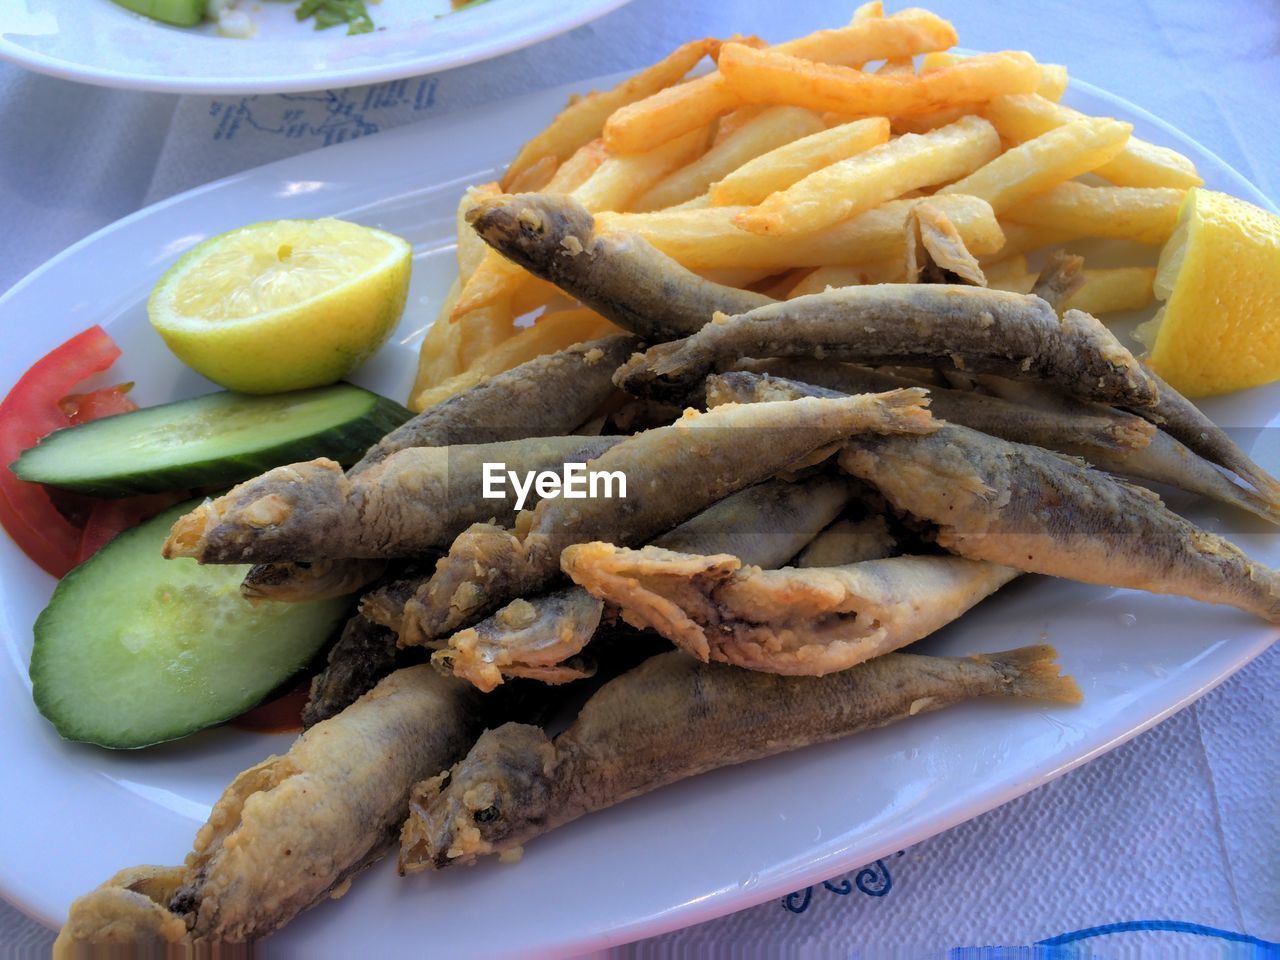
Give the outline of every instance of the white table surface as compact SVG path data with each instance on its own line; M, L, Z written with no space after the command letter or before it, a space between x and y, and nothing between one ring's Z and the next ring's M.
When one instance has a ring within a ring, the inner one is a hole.
M1031 793L871 868L808 891L622 950L640 956L847 954L856 948L903 948L912 956L941 955L956 945L1025 944L1093 927L1124 923L1148 928L1084 941L1100 957L1136 946L1161 953L1174 947L1218 957L1233 947L1205 929L1280 942L1280 761L1280 650L1272 649L1202 700L1108 755ZM390 127L477 106L509 95L641 66L690 36L744 32L776 40L847 20L852 3L683 0L638 0L609 16L532 49L428 78L304 98L186 97L95 89L0 66L0 290L69 244L148 203L260 163ZM1280 200L1280 6L1271 0L1054 0L984 3L938 0L929 7L953 20L966 47L1027 49L1042 60L1067 63L1073 75L1127 98L1185 131L1225 159L1274 200ZM45 955L53 933L0 902L0 955ZM1156 932L1150 920L1194 924L1201 934Z

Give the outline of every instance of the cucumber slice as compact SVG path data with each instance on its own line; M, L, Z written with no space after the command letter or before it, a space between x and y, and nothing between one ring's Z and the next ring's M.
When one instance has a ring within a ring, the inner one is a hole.
M189 559L163 560L159 550L173 522L198 503L192 500L122 534L59 582L49 604L37 619L30 669L35 705L64 738L115 748L136 748L180 737L236 716L256 704L314 658L347 613L347 598L299 603L263 602L253 606L241 597L238 586L248 566L201 566Z
M205 16L206 0L114 0L117 4L127 9L163 22L179 26L192 26L201 22Z
M227 486L282 464L326 456L343 463L353 463L373 444L412 415L398 404L351 384L342 383L320 388L265 396L221 392L127 413L56 431L22 454L11 469L23 479L101 497L179 489Z

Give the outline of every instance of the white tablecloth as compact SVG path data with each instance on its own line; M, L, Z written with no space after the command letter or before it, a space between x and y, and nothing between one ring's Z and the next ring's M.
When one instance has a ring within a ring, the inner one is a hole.
M901 948L910 956L940 956L956 945L1026 944L1100 927L1106 939L1087 939L1084 946L1108 957L1128 945L1164 952L1176 945L1218 956L1251 943L1220 940L1223 932L1280 942L1280 765L1275 744L1280 740L1280 651L1274 648L1202 700L1112 753L1014 802L859 872L725 918L626 948L640 956L797 953L848 956L855 948ZM260 163L528 91L644 65L689 36L750 31L774 40L847 20L852 2L638 0L613 14L535 48L435 76L359 89L295 96L179 97L89 88L0 66L0 290L67 245L150 202ZM1274 199L1280 199L1280 135L1275 98L1280 91L1280 7L1270 0L1113 0L976 3L940 0L929 6L957 23L964 46L981 49L1021 48L1139 104L1207 145ZM0 951L46 953L52 934L0 902Z

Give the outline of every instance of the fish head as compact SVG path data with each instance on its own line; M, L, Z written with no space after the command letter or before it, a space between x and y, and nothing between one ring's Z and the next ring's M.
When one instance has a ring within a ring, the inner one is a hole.
M401 837L400 870L406 872L472 862L479 856L494 853L510 856L517 853L524 840L540 831L553 808L553 776L557 751L541 728L525 724L509 723L483 734L465 758L445 772L415 787L410 804L410 815Z
M525 193L496 197L481 201L467 211L466 219L485 242L508 258L530 269L546 264L549 255L557 253L575 255L589 248L593 239L594 218L586 208L568 196L537 193Z

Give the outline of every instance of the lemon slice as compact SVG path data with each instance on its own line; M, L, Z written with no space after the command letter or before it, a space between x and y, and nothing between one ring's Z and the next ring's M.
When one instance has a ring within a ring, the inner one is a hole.
M1195 187L1189 191L1180 212L1178 226L1161 253L1154 288L1157 297L1167 302L1154 318L1138 327L1137 336L1149 349L1148 360L1153 369L1186 396L1199 397L1248 388L1280 379L1280 217L1230 195Z
M272 221L249 225L205 240L180 258L159 280L148 301L149 319L174 353L193 369L226 388L250 393L271 393L324 385L340 379L379 348L397 324L406 302L411 268L411 247L405 240L383 231L335 219Z

